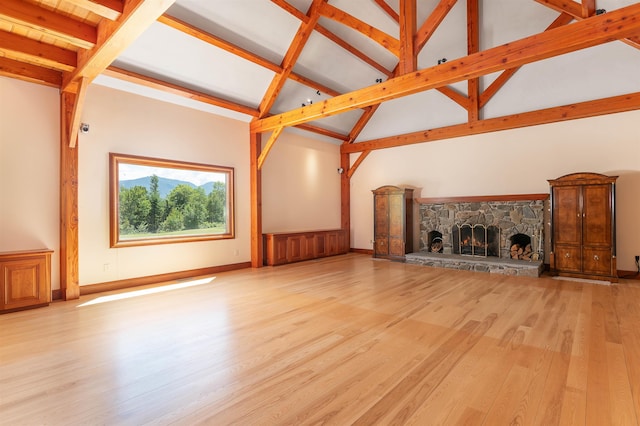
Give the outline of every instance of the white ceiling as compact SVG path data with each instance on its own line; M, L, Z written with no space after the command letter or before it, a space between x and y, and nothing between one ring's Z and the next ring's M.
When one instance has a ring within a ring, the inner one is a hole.
M524 66L482 110L486 118L626 93L640 91L640 50L619 41ZM117 59L115 66L249 106L257 108L276 73L160 23L156 22ZM178 0L167 13L279 65L300 25L299 19L268 0ZM359 136L360 141L466 122L467 111L439 92L433 90L384 103ZM294 67L294 72L341 93L345 93L375 84L377 78L388 79L384 74L317 32L313 32ZM532 0L480 0L480 43L483 50L541 32L558 16L557 12ZM450 59L466 56L466 2L459 0L418 56L419 68L433 67L443 58ZM360 33L339 23L323 17L320 24L391 71L397 64L397 58L386 49ZM246 121L252 117L101 75L95 83ZM395 37L399 37L399 25L372 0L329 0L330 4ZM325 99L331 96L289 79L270 112L278 113L298 108L305 102ZM353 111L310 123L347 135L360 116L362 111ZM418 28L440 1L420 0L418 4ZM611 10L635 3L627 0L597 0L597 7ZM312 0L289 0L290 4L305 14ZM481 87L486 87L497 75L481 77ZM452 85L466 95L466 82ZM306 132L308 136L321 138L336 143L341 141ZM389 4L398 12L398 0L387 0Z

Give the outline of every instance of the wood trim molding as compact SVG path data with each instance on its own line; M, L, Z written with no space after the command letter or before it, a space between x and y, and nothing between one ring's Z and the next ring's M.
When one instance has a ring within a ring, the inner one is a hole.
M113 281L109 282L80 286L80 295L86 295L109 291L118 290L146 285L157 284L188 278L192 278L200 276L210 275L218 273L243 269L251 267L250 261L241 263L217 266L177 272L161 274L143 277Z
M498 201L502 202L507 201L527 201L546 200L550 197L548 193L539 193L535 194L523 194L501 195L470 196L443 197L421 198L416 198L415 201L420 204L437 204L444 203L467 202L481 202Z
M349 252L361 254L369 255L373 256L373 252L374 253L372 249L365 249L351 248L350 247Z

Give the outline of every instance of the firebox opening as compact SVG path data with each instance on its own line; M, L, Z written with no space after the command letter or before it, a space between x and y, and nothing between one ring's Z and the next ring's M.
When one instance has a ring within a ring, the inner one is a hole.
M427 247L429 252L436 253L443 253L443 248L444 250L443 244L442 233L434 230L429 232L427 236L428 242Z
M510 237L510 257L513 259L530 260L533 253L531 243L531 237L525 234L519 233Z
M489 256L500 257L500 231L498 227L494 226L487 226L479 224L474 225L466 224L461 225L454 225L452 229L453 241L453 250L454 254L477 256L485 257Z

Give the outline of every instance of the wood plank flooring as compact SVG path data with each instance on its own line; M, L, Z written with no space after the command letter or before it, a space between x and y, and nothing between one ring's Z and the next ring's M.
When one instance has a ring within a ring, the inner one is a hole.
M276 267L228 272L197 282L180 282L85 296L76 301L57 302L46 308L0 315L0 425L317 425L508 425L637 425L640 414L640 282L627 280L608 286L547 278L527 278L448 270L377 260L362 254L347 255ZM148 289L167 291L150 294L139 294Z

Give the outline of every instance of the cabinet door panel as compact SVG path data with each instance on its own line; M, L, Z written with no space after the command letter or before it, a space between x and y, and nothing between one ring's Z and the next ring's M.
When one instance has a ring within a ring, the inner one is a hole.
M402 238L390 238L389 243L389 255L394 256L404 256L405 254L405 246L404 239Z
M585 247L583 250L583 273L602 275L608 275L612 274L611 267L611 251L609 248Z
M377 237L375 241L374 254L377 255L388 255L389 253L389 242L388 238L384 237Z
M567 272L574 272L578 273L582 272L581 263L581 250L579 246L575 246L557 245L555 253L555 264L556 269Z
M554 230L553 228L555 242L558 244L574 244L579 245L581 242L581 216L580 205L580 187L573 186L567 187L556 187L553 189L554 217Z
M36 259L26 259L11 261L2 264L0 271L2 278L0 283L3 290L1 309L13 309L48 303L51 299L47 293L49 287L44 285L45 277L41 275L46 273L46 261L44 258Z
M586 246L609 246L611 243L611 205L609 185L586 185L583 190L583 211L584 215L583 222L583 244Z
M404 205L405 201L402 194L393 194L389 196L389 235L398 238L404 236Z
M374 223L376 236L384 236L388 235L389 229L389 214L388 197L384 196L375 196L375 219Z

